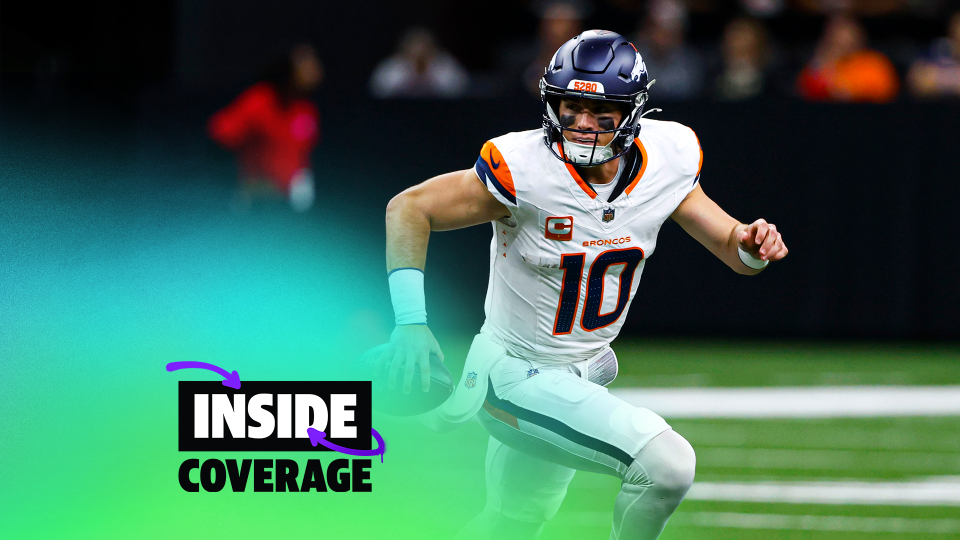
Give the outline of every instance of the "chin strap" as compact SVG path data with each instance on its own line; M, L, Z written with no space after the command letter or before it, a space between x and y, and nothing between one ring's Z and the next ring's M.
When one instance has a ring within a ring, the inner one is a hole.
M563 138L563 144L564 152L567 158L577 164L587 165L598 162L611 159L614 155L613 140L605 146L595 146L592 144L584 144L569 141Z

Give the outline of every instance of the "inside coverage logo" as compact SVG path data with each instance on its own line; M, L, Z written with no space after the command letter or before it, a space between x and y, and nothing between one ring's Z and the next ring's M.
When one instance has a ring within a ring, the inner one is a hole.
M217 368L225 377L224 381L180 381L178 398L179 430L178 450L183 452L237 451L304 452L337 452L354 456L383 456L384 441L372 427L371 384L365 381L245 381L241 384L236 372L229 374ZM228 483L233 491L244 491L251 483L255 492L316 491L371 491L370 475L371 459L331 459L325 468L321 459L307 459L303 467L294 459L226 459L208 458L201 463L199 458L186 459L180 466L179 483L186 492L221 491ZM379 445L373 448L371 436Z

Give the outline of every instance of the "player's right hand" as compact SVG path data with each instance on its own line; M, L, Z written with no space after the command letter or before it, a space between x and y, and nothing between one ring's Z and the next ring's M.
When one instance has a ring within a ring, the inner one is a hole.
M425 325L398 325L391 335L389 345L376 361L374 372L375 376L379 375L382 370L389 368L389 374L388 387L392 389L396 387L396 383L400 369L404 369L403 386L403 394L410 394L414 375L414 368L419 364L422 392L428 392L430 384L430 353L435 354L443 362L444 357L439 345L429 328Z
M739 247L756 258L765 261L777 261L785 257L788 251L776 226L763 219L758 219L740 232L737 237Z

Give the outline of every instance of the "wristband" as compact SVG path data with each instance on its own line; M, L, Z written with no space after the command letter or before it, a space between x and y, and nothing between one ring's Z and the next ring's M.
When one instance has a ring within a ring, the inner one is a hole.
M388 275L388 280L392 304L394 309L396 325L427 324L425 305L424 284L424 274L422 270L415 268L398 268L391 271Z
M769 264L769 260L763 261L765 260L758 259L738 246L738 254L742 263L750 268L760 270L764 269Z

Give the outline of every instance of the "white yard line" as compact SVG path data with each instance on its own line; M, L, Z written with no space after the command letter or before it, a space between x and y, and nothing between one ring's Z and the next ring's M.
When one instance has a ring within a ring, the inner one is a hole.
M830 387L700 388L635 388L611 389L612 393L634 405L647 408L669 419L694 418L861 418L883 417L960 416L960 386L835 386ZM960 477L930 477L909 481L830 481L695 482L686 498L690 500L798 504L960 507ZM712 467L725 466L763 468L797 468L849 470L858 466L883 466L898 463L897 469L921 474L930 469L944 470L945 463L952 470L960 457L948 447L939 452L909 451L910 440L891 440L886 430L881 433L855 433L862 439L874 439L879 447L901 447L902 451L867 453L848 449L741 448L707 447L700 452L701 462ZM672 521L676 526L770 530L793 530L957 535L960 531L960 519L759 514L728 512L681 513ZM610 523L611 512L561 512L557 519L567 526L601 526ZM724 433L732 439L724 442L740 445L746 443L746 433ZM856 446L871 446L867 440L858 440Z
M828 531L890 533L953 534L960 532L960 519L929 518L877 517L773 514L726 512L685 512L681 511L672 517L668 527L730 528L739 529ZM561 511L555 519L555 524L564 527L608 527L612 520L612 511L590 511L568 512Z
M840 425L819 423L815 428L816 438L811 438L809 429L771 434L757 429L753 419L732 419L722 422L710 422L684 423L682 435L697 441L699 445L731 447L762 447L767 446L781 448L849 450L882 450L912 452L932 451L960 453L960 441L955 437L945 437L931 422L940 422L941 418L927 417L926 419L906 418L894 423L878 426L874 424Z
M881 417L900 416L945 416L960 415L960 385L948 386L858 386L790 387L712 388L623 388L611 389L611 393L632 404L649 409L667 418L795 418Z
M695 482L685 499L719 501L795 503L847 505L939 506L960 506L960 477L933 477L922 481L894 482L822 481L810 482Z
M696 445L699 464L705 467L714 468L783 469L808 470L877 470L894 471L916 475L936 473L949 473L960 472L960 453L952 452L917 452L879 451L865 452L861 450L748 448L736 447L714 447L703 445Z
M947 534L960 533L960 520L952 519L932 519L889 517L867 517L765 514L728 513L724 512L701 512L693 514L679 513L671 523L678 525L701 527L747 529L784 530L834 531L853 532L904 533Z

